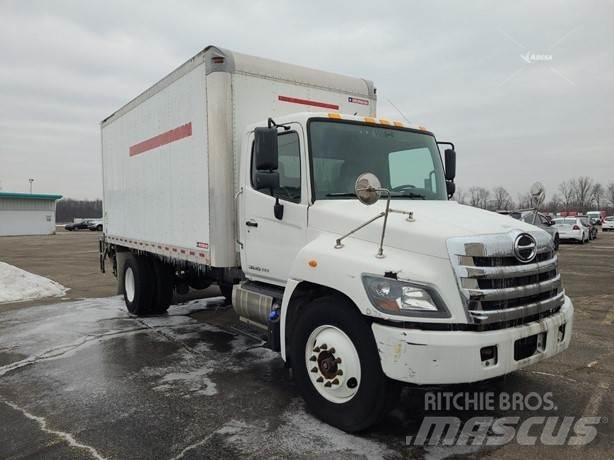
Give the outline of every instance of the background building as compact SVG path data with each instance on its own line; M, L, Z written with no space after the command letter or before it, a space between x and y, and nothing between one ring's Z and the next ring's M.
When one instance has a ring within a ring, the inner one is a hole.
M35 194L0 192L0 236L15 235L46 235L55 233L56 219L56 201L62 198L62 195Z

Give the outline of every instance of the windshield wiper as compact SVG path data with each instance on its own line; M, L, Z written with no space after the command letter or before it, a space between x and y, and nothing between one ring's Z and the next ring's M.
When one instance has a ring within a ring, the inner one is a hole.
M391 192L391 197L396 198L394 197L399 197L415 199L425 199L424 195L412 192ZM327 193L325 197L356 197L356 194L353 192L335 192L331 193ZM385 194L382 195L385 197Z
M391 192L391 197L403 197L415 199L425 199L424 195L412 192Z
M335 192L333 193L328 193L327 192L326 197L356 197L356 194L353 192Z

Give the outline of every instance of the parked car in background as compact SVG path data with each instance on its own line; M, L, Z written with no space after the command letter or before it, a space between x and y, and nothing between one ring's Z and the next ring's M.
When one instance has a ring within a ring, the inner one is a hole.
M69 231L82 230L88 229L91 222L91 220L81 220L83 221L70 223L65 225L65 229Z
M584 226L580 218L576 217L562 217L553 219L554 224L553 226L558 230L560 241L570 240L572 241L576 241L582 244L589 241L589 228Z
M605 219L606 217L606 211L590 211L586 213L589 218L592 219L596 220L600 223L596 224L600 226Z
M555 250L558 250L560 241L559 231L550 217L536 211L532 210L533 211L525 211L521 213L520 219L527 223L534 225L542 229L551 235L553 239L555 247ZM516 218L515 214L510 214L511 216Z
M102 231L103 229L103 224L102 219L94 219L96 220L91 220L87 228L91 231Z
M614 216L607 216L603 222L602 225L602 231L613 231L614 229Z
M598 230L596 225L594 224L593 223L592 219L586 216L580 216L579 218L584 226L588 228L589 230L589 240L593 240L597 238L597 234Z

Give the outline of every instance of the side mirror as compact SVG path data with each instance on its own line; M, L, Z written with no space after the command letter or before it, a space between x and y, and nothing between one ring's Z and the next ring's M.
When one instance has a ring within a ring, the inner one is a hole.
M450 198L454 195L455 191L455 183L451 181L446 181L446 190L449 198Z
M359 175L355 183L355 194L360 202L366 205L371 205L377 202L380 198L381 184L378 178L372 173L367 173Z
M447 149L444 151L445 161L445 177L446 181L453 181L455 177L456 173L456 154L455 150L451 149Z
M274 127L269 128L259 127L255 129L254 149L255 165L256 171L273 171L278 169L278 146L277 129Z
M275 190L279 188L280 180L278 171L256 171L254 178L254 188L258 190L268 189L271 190Z

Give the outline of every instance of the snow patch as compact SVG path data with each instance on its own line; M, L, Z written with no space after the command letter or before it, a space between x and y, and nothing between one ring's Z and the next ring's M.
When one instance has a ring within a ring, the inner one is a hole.
M34 300L47 297L60 297L64 295L68 289L56 282L47 278L28 272L7 263L0 262L0 303L15 302L30 300Z
M295 399L289 406L281 418L282 423L274 427L265 419L260 421L256 424L249 424L242 420L232 419L213 433L224 438L224 442L248 456L254 452L254 446L259 446L259 457L303 457L314 458L327 457L341 459L352 459L356 458L377 459L397 456L395 452L382 443L360 436L351 435L322 422L305 412L299 400Z
M197 395L212 396L217 394L216 384L206 376L212 371L206 367L184 372L174 372L166 375L159 381L163 384L153 389L166 390L172 390L173 384L177 383L183 387L191 395Z
M153 377L158 380L151 386L154 391L160 392L166 395L179 395L184 398L188 398L195 395L202 396L212 396L218 393L215 382L210 379L209 375L214 370L204 364L204 360L202 356L195 355L191 352L184 349L175 353L171 359L174 365L167 367L148 367L141 370L140 373L149 378Z

